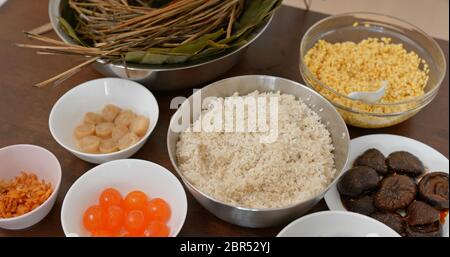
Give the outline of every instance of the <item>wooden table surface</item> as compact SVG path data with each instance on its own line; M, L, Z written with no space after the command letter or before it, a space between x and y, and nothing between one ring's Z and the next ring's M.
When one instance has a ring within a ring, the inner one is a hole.
M14 0L6 3L0 10L0 147L16 144L33 144L42 146L53 152L62 164L63 178L57 202L48 216L38 224L28 229L20 231L0 230L0 236L63 236L60 221L60 210L65 194L75 180L94 165L81 161L61 147L53 140L48 127L48 116L53 105L65 92L76 85L102 76L89 67L56 88L36 89L32 85L73 66L81 60L76 57L52 56L37 55L33 50L19 49L14 44L18 42L31 42L20 32L35 28L48 22L47 1ZM303 34L311 25L326 16L321 14L283 6L277 13L269 29L255 44L251 46L240 63L223 77L251 74L262 74L278 76L301 82L298 66L300 41ZM350 128L352 138L369 134L386 133L406 136L428 144L448 157L449 153L449 80L447 75L441 89L435 100L415 117L399 125L389 128L373 130ZM188 192L188 215L180 236L274 236L280 231L281 227L266 229L248 229L235 226L222 221L201 207ZM154 92L160 106L160 120L154 132L147 143L134 157L155 162L173 171L169 160L166 145L166 133L170 117L174 112L168 108L171 99L176 96L189 96L193 90L172 92ZM448 63L448 41L438 41L445 53ZM326 210L326 204L322 201L312 211Z

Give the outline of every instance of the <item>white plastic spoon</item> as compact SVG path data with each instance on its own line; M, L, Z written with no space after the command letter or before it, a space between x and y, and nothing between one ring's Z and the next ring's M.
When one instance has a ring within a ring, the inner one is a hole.
M386 92L386 90L388 86L388 82L387 81L383 81L381 82L382 86L376 91L372 92L353 92L348 95L348 97L354 100L359 100L371 104L379 102L382 99Z

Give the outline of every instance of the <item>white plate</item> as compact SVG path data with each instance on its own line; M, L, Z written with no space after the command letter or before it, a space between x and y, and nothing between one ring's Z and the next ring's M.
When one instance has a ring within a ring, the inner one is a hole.
M376 148L386 156L395 151L407 151L417 156L431 172L436 172L437 171L449 173L449 161L446 157L436 150L418 141L408 138L394 135L381 134L377 135L370 135L361 137L351 140L350 150L347 165L344 170L347 170L351 168L356 158L370 148ZM325 200L327 205L330 210L340 210L344 211L346 210L341 201L337 188L335 184L327 193L325 196ZM447 216L444 226L444 236L449 238L449 220Z
M374 219L357 213L342 211L326 211L311 214L298 219L287 226L279 233L277 237L399 237L400 235L384 224Z

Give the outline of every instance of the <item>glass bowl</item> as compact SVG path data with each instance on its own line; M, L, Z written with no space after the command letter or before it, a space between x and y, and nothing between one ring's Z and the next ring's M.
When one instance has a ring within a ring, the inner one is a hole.
M438 92L446 73L446 62L444 53L435 40L420 29L404 21L386 15L369 13L349 13L329 17L318 22L309 29L302 39L300 53L300 72L306 84L330 101L338 110L348 125L365 128L381 128L396 125L410 118L416 114L433 100ZM332 43L348 41L357 42L369 38L381 38L383 37L391 38L393 43L402 43L404 48L408 51L413 51L418 54L421 59L426 61L429 67L429 78L422 96L404 101L392 103L380 103L370 104L352 99L320 81L308 68L304 62L304 58L307 53L320 39Z

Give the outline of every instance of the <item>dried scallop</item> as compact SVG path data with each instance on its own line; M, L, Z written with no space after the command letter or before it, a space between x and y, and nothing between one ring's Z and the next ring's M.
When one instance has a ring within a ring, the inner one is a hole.
M103 122L105 123L101 123L95 126L95 132L97 136L102 137L107 137L111 136L112 132L112 131L114 128L115 127L113 123L109 122Z
M89 124L93 124L95 125L100 123L103 122L103 117L99 114L93 112L90 112L86 113L84 118L84 122Z
M118 141L119 140L129 132L129 130L127 126L119 125L112 130L112 139L116 141Z
M126 111L122 111L116 118L114 122L117 125L129 126L132 122L136 116L136 114L130 110L124 110Z
M80 138L85 137L90 135L94 135L95 131L95 126L92 124L83 123L75 128L75 132L74 133L75 137L79 139Z
M89 153L98 153L99 149L100 141L101 141L99 137L95 136L88 136L81 138L81 140L79 142L79 146L82 152Z
M140 115L134 119L130 126L130 130L137 135L142 137L143 136L145 135L149 127L150 122L148 118L144 116Z
M127 148L135 144L139 141L139 137L135 134L131 132L121 138L118 142L118 146L120 150L126 149Z
M116 152L119 150L116 141L112 139L105 139L101 141L99 147L100 153L104 154Z
M118 116L121 111L121 108L117 106L110 104L109 104L105 106L102 111L102 116L105 121L109 122L113 122L117 116Z
M150 124L149 118L137 114L130 110L123 110L119 107L108 103L102 110L101 114L90 112L85 114L83 123L75 128L74 135L80 151L87 153L99 153L106 154L116 152L130 147L134 145L145 135L149 128Z

